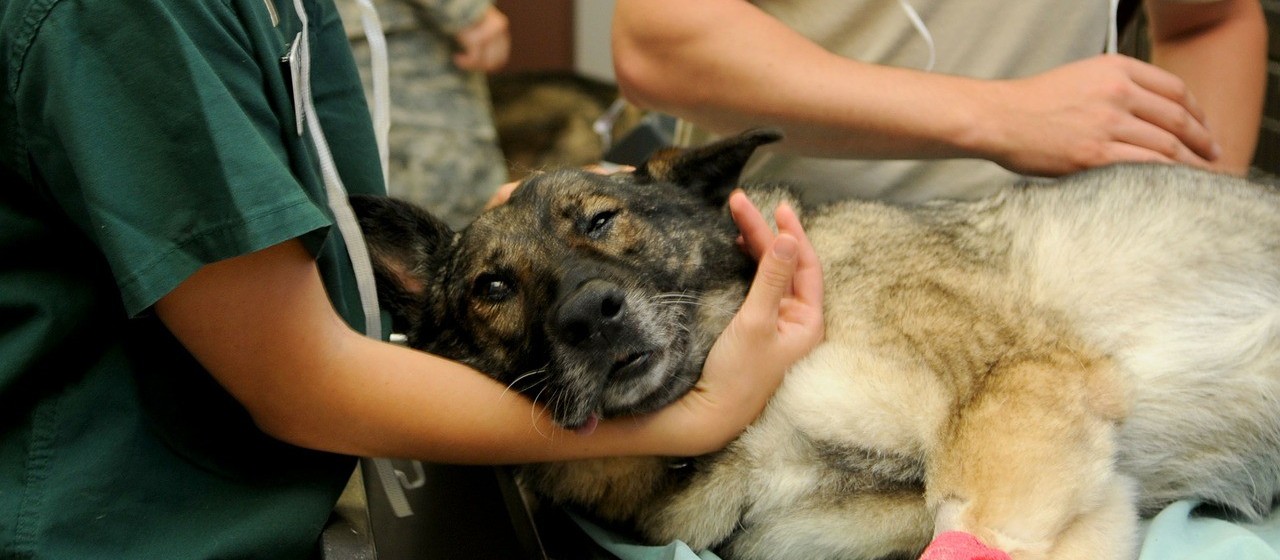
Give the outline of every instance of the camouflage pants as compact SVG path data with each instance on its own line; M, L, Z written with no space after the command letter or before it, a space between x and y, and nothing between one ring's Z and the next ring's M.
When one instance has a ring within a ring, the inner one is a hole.
M489 99L483 76L461 71L452 64L447 40L435 29L414 29L387 33L392 121L389 136L389 194L422 205L455 228L465 225L482 209L483 205L507 177L505 162L498 146L492 119ZM368 89L369 53L367 45L362 38L351 45Z

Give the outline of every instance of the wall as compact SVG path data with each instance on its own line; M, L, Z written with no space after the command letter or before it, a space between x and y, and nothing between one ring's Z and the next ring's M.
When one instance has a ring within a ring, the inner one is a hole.
M1280 174L1280 0L1261 0L1268 23L1270 36L1268 74L1268 90L1266 95L1263 120L1254 161L1255 166L1273 174Z
M610 52L609 31L614 4L614 0L495 0L495 5L509 17L512 40L512 50L510 60L503 72L510 73L551 70L558 71L572 70L585 75L610 82L614 81Z

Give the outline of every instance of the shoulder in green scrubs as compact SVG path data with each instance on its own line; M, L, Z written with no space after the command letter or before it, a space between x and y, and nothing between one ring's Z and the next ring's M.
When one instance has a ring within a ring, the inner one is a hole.
M278 61L301 27L290 0L115 0L0 0L0 71L5 87L0 116L0 408L0 558L301 558L313 554L319 533L355 463L352 458L294 448L260 433L247 414L170 335L149 310L154 303L203 265L301 237L316 255L336 307L357 330L363 328L353 277L331 218L310 140L297 134L293 101ZM305 0L311 28L314 97L344 183L350 192L381 192L382 181L368 111L343 30L331 0Z

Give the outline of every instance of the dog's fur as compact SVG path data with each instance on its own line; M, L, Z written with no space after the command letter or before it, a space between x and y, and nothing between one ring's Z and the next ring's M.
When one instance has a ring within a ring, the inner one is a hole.
M513 180L523 179L532 171L572 166L579 167L597 163L602 159L607 148L595 128L597 119L606 114L619 95L617 85L574 73L555 71L504 73L489 76L489 88L499 145L507 161L509 177ZM611 138L620 138L638 123L644 112L628 103L612 121Z
M625 458L528 466L524 481L553 500L586 506L606 518L629 522L655 543L678 539L736 558L871 558L918 553L937 531L964 530L1020 559L1120 559L1134 555L1137 517L1183 497L1212 502L1251 519L1266 514L1280 488L1280 193L1268 187L1184 167L1127 165L1081 173L1053 185L1022 185L979 202L938 202L909 208L854 200L809 212L803 220L825 266L827 341L793 367L763 415L725 451L674 464L671 458ZM664 152L632 174L605 176L567 170L532 176L505 205L483 215L461 233L453 233L419 211L386 199L355 200L379 267L383 298L417 347L462 360L544 403L558 423L573 429L603 417L651 411L676 399L696 381L708 349L742 299L754 265L734 247L735 228L722 206L751 150L778 135L760 130L694 150ZM786 198L783 189L755 186L748 189L762 207Z

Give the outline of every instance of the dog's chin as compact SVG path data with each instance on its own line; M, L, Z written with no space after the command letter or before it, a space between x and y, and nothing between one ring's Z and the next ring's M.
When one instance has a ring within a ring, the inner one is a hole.
M604 388L602 396L602 410L606 416L622 416L648 413L658 409L676 400L691 388L696 380L696 374L688 375L680 370L681 360L669 350L651 352L628 364L612 376Z
M564 394L559 396L561 406L555 407L555 421L566 429L578 430L591 425L599 419L639 415L655 411L675 401L692 388L697 379L697 373L687 374L680 370L681 359L669 349L654 349L625 355L613 363L606 375L593 376L594 383L562 388Z

